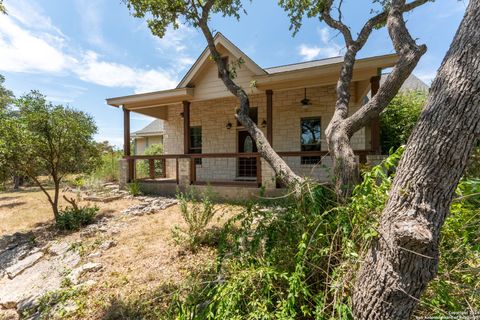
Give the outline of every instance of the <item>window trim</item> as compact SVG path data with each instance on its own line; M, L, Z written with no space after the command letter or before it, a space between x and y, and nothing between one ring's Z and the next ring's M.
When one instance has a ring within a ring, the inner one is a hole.
M202 126L190 126L189 131L189 143L190 141L189 149L189 153L192 154L202 154L203 142L203 133ZM198 147L192 147L192 139L193 135L192 134L193 130L191 129L200 129L200 146ZM200 158L194 158L195 164L200 165L202 164L202 159Z
M301 152L307 152L307 150L304 150L304 146L318 146L319 148L320 149L314 151L321 151L322 149L321 145L322 133L322 121L321 116L312 116L310 117L304 117L300 118L300 148ZM318 142L320 143L314 144L302 144L302 122L306 120L318 120L319 124L319 137ZM301 156L300 159L300 164L303 166L313 166L317 165L321 163L321 156Z

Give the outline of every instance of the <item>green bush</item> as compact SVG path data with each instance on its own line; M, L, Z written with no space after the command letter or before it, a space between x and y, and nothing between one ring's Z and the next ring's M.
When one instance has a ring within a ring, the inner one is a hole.
M68 207L64 209L59 211L59 215L56 219L56 226L61 230L65 230L70 231L79 230L80 228L92 223L100 208L96 207L86 207L78 208Z
M380 117L381 127L381 138L382 154L389 154L390 150L395 150L407 143L409 137L420 115L422 108L425 104L427 96L425 92L419 91L407 91L409 92L400 93L392 100Z
M195 251L206 237L208 232L207 227L216 213L212 199L213 198L210 190L208 190L198 198L193 188L191 188L184 193L180 192L177 195L177 199L179 200L182 217L188 227L185 229L175 226L172 230L173 237L177 244L185 244L189 250Z
M91 175L91 178L105 182L114 182L118 181L119 177L119 161L122 157L121 151L113 151L102 154L100 164L96 169Z
M216 273L206 273L196 286L190 285L190 294L174 302L180 319L352 319L351 300L356 273L371 242L377 235L378 220L385 205L394 176L393 172L404 150L400 149L381 164L363 173L363 182L355 188L351 200L346 204L338 204L332 191L322 186L310 184L305 185L302 199L285 199L280 208L276 201L271 207L250 203L243 212L227 223L219 243ZM446 311L463 311L480 304L478 268L480 264L480 211L480 180L465 180L459 185L457 198L452 205L451 213L442 229L441 252L439 275L430 285L417 310L418 315L444 315Z
M452 203L450 212L442 229L442 235L440 243L440 259L438 276L430 283L417 312L421 316L445 316L445 311L462 312L470 310L472 306L480 306L480 295L478 291L480 284L478 273L480 262L480 179L461 180L457 190L457 197Z
M471 156L470 157L466 170L465 175L467 178L476 179L480 179L480 141L479 141L473 151Z
M149 167L149 160L144 160L142 161L137 161L136 171L137 177L142 177L140 178L148 177L150 168ZM163 144L153 144L148 147L144 150L144 155L159 155L163 154ZM163 165L162 160L158 160L154 162L154 168L155 176L163 176Z
M142 194L140 186L138 182L136 181L135 181L128 184L127 185L127 189L130 195L134 196L134 197L138 196Z

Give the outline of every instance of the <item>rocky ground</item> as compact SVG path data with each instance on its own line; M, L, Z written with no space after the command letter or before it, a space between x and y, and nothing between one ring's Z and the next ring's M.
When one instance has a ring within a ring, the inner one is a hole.
M156 197L136 197L140 203L132 205L122 211L120 215L101 218L75 235L38 237L39 229L29 232L17 233L7 236L3 236L0 240L0 319L16 319L27 310L34 310L41 297L48 293L59 289L66 283L74 287L90 286L94 285L93 275L104 267L100 258L107 251L117 245L114 236L129 227L129 223L136 217L158 213L177 203L175 199ZM88 239L95 238L93 249L86 252L82 246L82 239ZM30 317L35 319L35 313Z

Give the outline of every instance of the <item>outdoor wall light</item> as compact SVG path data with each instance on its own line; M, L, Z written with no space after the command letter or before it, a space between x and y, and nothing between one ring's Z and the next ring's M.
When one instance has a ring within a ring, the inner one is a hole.
M184 118L184 113L182 111L180 114L181 118Z
M267 121L264 119L261 124L262 128L265 128L267 125Z
M232 123L230 122L228 122L226 126L226 129L230 130L232 127Z

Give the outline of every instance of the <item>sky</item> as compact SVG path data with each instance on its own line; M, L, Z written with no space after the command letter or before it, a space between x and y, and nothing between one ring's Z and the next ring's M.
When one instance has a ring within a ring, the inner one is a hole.
M19 96L33 90L39 90L53 103L66 105L86 112L95 118L98 129L95 139L99 141L107 140L120 147L123 142L123 118L121 110L106 105L105 98L174 88L205 48L206 43L201 33L188 25L182 25L176 30L170 28L162 40L153 36L147 26L146 21L132 17L122 0L4 0L8 15L0 15L0 73L6 77L5 86ZM277 0L244 1L247 15L242 15L240 20L218 16L213 17L210 24L212 30L221 32L263 68L342 55L344 44L340 35L315 18L305 19L301 29L293 38L287 14L277 4ZM426 43L428 50L413 73L430 85L451 42L465 11L468 0L435 0L405 15L409 30L418 43ZM344 0L342 20L350 26L355 34L371 14L372 0ZM359 54L359 58L395 52L385 28L373 32L365 48ZM138 130L147 125L153 119L139 114L131 114L132 131Z

